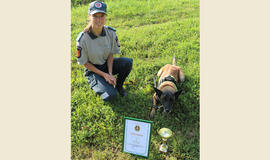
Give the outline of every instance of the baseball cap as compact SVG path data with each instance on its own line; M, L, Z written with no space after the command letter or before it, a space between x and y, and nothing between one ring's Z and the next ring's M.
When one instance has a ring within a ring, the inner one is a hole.
M107 14L106 13L107 5L103 2L97 1L93 1L95 2L91 2L89 5L88 14L103 13Z

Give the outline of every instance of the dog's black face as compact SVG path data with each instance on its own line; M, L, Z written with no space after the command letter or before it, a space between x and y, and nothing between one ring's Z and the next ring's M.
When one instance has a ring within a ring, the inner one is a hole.
M171 112L172 108L172 107L174 103L177 99L181 92L181 90L178 91L174 93L170 91L167 90L163 91L160 90L156 88L154 88L155 91L158 97L161 104L162 104L164 108L164 112L169 113L167 112Z

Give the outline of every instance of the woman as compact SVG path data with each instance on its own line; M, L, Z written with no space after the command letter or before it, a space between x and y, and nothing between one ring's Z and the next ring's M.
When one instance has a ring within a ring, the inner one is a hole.
M77 56L78 64L84 65L85 69L85 75L91 88L98 94L99 94L104 101L108 101L115 97L118 91L121 96L126 96L126 93L123 87L123 83L130 72L132 67L133 60L129 58L114 58L113 55L114 54L120 53L120 46L116 35L116 31L113 27L104 26L106 21L106 11L107 5L103 2L95 1L90 3L88 13L89 23L82 33L80 33L76 40L77 42ZM118 74L116 79L114 74Z

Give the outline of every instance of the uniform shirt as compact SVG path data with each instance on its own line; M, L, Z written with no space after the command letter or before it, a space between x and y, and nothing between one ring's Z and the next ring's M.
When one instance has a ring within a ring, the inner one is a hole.
M81 32L77 38L77 58L78 64L83 65L88 61L96 65L101 65L105 63L110 53L114 54L119 53L120 53L120 46L118 42L118 39L115 32L116 30L113 28L104 25L101 35L99 36L94 35L91 31L87 32Z

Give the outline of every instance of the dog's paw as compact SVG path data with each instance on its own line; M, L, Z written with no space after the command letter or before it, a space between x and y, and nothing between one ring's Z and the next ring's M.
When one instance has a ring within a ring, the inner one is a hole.
M151 120L154 118L155 113L155 109L153 108L151 111L150 115L149 116Z

